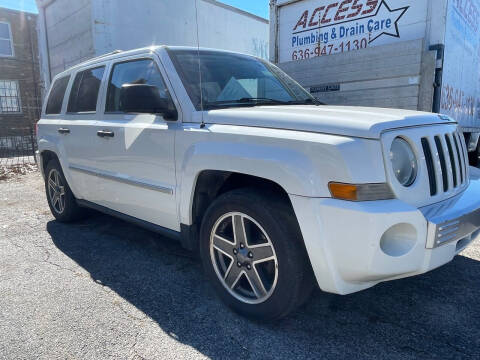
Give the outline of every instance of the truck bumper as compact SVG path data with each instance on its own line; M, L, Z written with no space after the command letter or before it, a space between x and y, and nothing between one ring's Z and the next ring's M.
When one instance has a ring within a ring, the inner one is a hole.
M350 202L332 199L309 198L291 195L291 201L297 216L310 260L320 288L325 291L340 294L348 294L371 287L380 282L422 274L449 262L480 235L480 179L471 179L469 187L463 192L448 200L418 209L398 200L391 200L368 202Z

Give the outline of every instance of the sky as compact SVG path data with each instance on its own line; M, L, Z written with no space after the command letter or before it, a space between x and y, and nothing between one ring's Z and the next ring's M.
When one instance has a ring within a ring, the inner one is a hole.
M269 15L269 0L220 0L220 1L262 17L268 19ZM0 0L0 7L4 7L13 9L26 11L36 13L38 12L36 5L35 0Z

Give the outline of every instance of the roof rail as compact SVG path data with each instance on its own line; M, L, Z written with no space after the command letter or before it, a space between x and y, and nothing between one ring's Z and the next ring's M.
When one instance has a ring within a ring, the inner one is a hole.
M97 60L98 59L111 55L117 54L123 52L123 50L118 50L118 49L111 52L107 53L101 55L88 60L87 61Z

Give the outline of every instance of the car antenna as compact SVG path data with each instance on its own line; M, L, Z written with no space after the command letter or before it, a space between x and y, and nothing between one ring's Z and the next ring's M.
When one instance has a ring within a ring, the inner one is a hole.
M198 14L198 8L197 1L199 0L195 0L195 6L196 22L197 44L197 55L198 59L199 77L200 102L201 114L201 122L200 127L201 129L205 128L204 115L203 110L203 89L202 84L201 63L200 54L199 35Z

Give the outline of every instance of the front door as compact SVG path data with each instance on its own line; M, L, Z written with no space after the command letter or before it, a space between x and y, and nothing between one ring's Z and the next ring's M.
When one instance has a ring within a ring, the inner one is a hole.
M96 136L94 142L94 169L97 173L96 202L100 205L145 221L178 231L179 227L175 198L176 182L175 173L174 150L175 130L179 123L175 121L166 121L162 115L150 113L126 113L122 111L122 85L143 84L151 85L157 87L161 98L171 101L170 95L154 58L142 58L119 62L113 64L106 92L103 117L96 123Z

